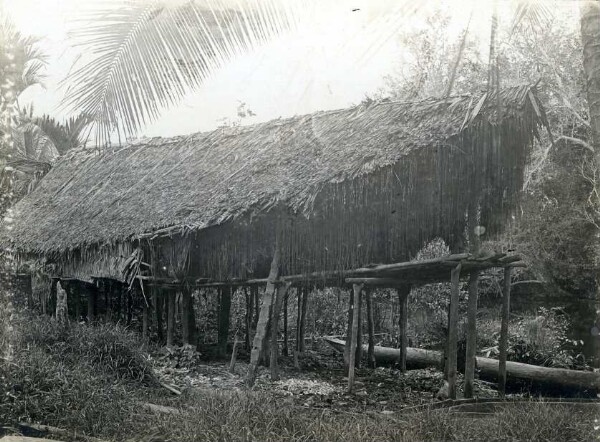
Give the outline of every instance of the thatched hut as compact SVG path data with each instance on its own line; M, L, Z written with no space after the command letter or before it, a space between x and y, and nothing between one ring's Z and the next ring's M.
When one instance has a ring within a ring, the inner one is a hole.
M415 268L380 265L409 260L427 241L442 237L456 252L464 247L467 222L492 236L499 232L518 202L527 156L539 126L547 123L534 86L522 86L491 93L412 102L373 101L348 109L316 113L244 127L225 127L211 132L171 138L143 139L111 152L84 151L72 153L51 170L34 192L22 200L15 209L15 222L10 241L20 257L44 261L57 279L143 281L164 285L185 283L187 287L200 284L267 283L250 363L254 370L265 339L271 306L277 313L281 297L276 293L288 283L305 281L319 271L328 276L329 283L343 283L348 276L372 275L375 268L397 279L423 274L422 278L449 278L452 265L453 299L456 307L461 271L475 272L483 266L505 266L511 261L464 261L465 255ZM174 304L172 295L168 302L168 332L172 335ZM456 335L449 351L456 372ZM357 303L362 282L353 280ZM148 322L147 305L144 309L144 331ZM348 270L367 266L354 274ZM93 312L94 299L87 306ZM297 275L285 280L281 275ZM456 311L449 316L456 322Z
M387 101L367 103L348 109L318 113L243 127L221 128L211 132L171 138L144 139L112 152L83 151L72 154L56 165L35 190L18 204L11 239L20 256L41 257L55 264L56 276L122 278L122 266L136 248L145 249L148 262L148 245L159 245L159 269L164 277L190 276L215 280L266 277L276 235L280 239L282 274L354 268L365 264L397 262L408 259L427 241L439 236L458 250L463 242L468 204L480 207L480 222L490 235L497 232L514 209L521 188L526 158L538 125L545 119L533 87L526 86L502 90L499 113L495 97L487 94L405 103Z

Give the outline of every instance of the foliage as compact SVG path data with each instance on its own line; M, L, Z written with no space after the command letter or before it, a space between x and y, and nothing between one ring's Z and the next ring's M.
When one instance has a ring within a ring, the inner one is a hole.
M93 56L76 63L72 72L66 79L69 85L64 103L70 109L81 110L91 117L98 145L109 144L114 131L127 137L134 136L144 124L155 119L163 109L180 101L190 89L198 87L208 75L236 55L252 48L289 28L291 23L286 9L269 0L260 4L245 1L238 4L236 8L225 5L221 1L181 2L129 0L105 0L81 17L83 25L73 33L74 44L84 49L92 49Z
M89 434L118 433L123 422L132 411L133 399L129 394L131 390L155 385L155 379L146 355L141 350L137 336L117 325L101 324L92 327L82 324L72 323L67 327L62 327L53 319L46 317L37 317L24 313L20 313L11 337L14 344L14 360L0 364L0 393L3 399L0 403L0 414L5 422L32 421L72 429Z

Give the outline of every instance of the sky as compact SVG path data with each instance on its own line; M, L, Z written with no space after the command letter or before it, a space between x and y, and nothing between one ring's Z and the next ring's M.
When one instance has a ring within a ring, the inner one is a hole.
M379 91L387 76L402 68L403 50L393 31L400 26L419 26L428 12L427 6L406 20L406 9L399 8L399 0L321 0L303 12L298 30L287 34L251 52L238 57L213 73L199 89L189 92L180 104L163 111L158 120L146 126L138 136L165 136L180 135L214 129L226 119L230 122L237 120L237 108L242 102L257 115L243 120L242 125L317 111L348 107ZM5 9L22 33L41 37L40 46L48 55L45 87L35 86L26 91L19 99L21 105L33 103L37 113L48 113L61 119L68 116L59 106L65 91L58 86L67 75L79 52L71 46L69 31L73 29L74 21L82 11L97 4L97 0L4 0ZM447 3L457 14L451 28L455 33L448 38L458 38L466 23L466 11L474 4L473 0L455 0ZM479 3L471 25L473 33L489 34L489 11ZM169 0L180 3L188 0Z

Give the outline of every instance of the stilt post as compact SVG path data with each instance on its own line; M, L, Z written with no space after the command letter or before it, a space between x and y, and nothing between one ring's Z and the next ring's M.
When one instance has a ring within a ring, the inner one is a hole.
M477 346L476 339L477 327L476 322L479 272L475 271L470 273L469 277L468 296L467 325L467 339L466 346L465 369L465 377L464 394L465 398L472 398L474 394L474 377L476 362L476 354Z
M451 272L451 292L449 310L448 339L448 374L449 396L450 399L456 399L457 361L458 327L458 314L459 292L460 273L462 265L458 264Z
M276 297L273 307L271 321L272 319L271 328L271 346L270 362L271 380L279 380L278 365L278 344L279 318L281 311L283 300L291 284L287 283L278 286L275 293Z
M373 313L372 296L372 292L369 288L365 292L367 312L368 332L368 361L369 367L373 369L376 367L376 363L374 351L375 343L375 334Z
M498 388L499 396L504 398L506 389L506 367L508 343L508 327L510 308L511 269L511 267L505 267L504 271L503 292L503 297L501 319L501 326L499 348L499 357Z
M175 301L176 293L172 290L168 290L167 293L167 344L166 342L167 347L172 347L174 343L175 319Z
M406 365L408 341L408 299L411 289L410 285L403 285L397 289L399 304L399 318L400 340L400 349L399 368L401 372L406 372Z
M355 379L355 361L357 340L358 328L358 307L360 299L360 294L363 288L363 284L353 284L353 293L354 307L352 310L352 329L350 339L351 344L349 354L348 381L348 392L352 393Z

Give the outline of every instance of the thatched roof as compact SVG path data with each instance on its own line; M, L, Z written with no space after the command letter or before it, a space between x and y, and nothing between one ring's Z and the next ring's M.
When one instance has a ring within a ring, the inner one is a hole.
M544 120L543 111L532 87L524 86L501 91L501 117L496 116L496 98L485 94L407 103L386 101L363 104L352 108L281 119L246 127L221 128L211 132L171 138L142 139L112 153L79 152L68 156L50 171L35 191L17 205L12 241L20 252L40 254L61 253L104 244L114 244L166 229L172 232L196 231L200 237L215 237L213 228L203 236L202 230L234 220L248 220L275 207L312 219L335 214L330 203L382 210L382 203L373 197L391 190L405 207L400 207L406 222L420 222L413 217L415 204L430 207L421 215L435 219L435 230L464 216L464 202L477 193L484 217L486 207L503 206L520 187L527 150L540 123ZM361 190L367 181L375 189L370 193ZM445 199L451 203L449 208L441 208ZM443 218L442 213L451 213L452 220ZM420 186L424 192L415 191L414 185ZM370 222L366 229L378 227ZM457 224L452 230L463 228Z

